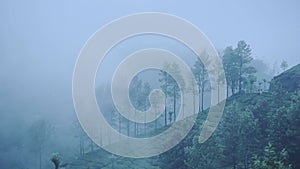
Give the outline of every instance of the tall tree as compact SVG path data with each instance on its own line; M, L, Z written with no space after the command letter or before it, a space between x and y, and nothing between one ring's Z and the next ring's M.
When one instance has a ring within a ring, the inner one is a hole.
M131 102L135 108L141 110L142 108L143 102L142 104L142 99L140 99L140 97L141 93L140 93L142 89L142 81L137 77L139 76L135 76L132 80L129 88L129 93ZM138 132L137 131L138 129L137 122L134 122L134 135L136 136ZM136 114L138 112L134 112L136 116ZM129 121L128 122L129 124Z
M222 88L226 81L226 84L227 84L226 79L226 77L225 72L219 69L221 67L223 67L224 70L224 67L220 65L219 66L217 62L216 64L218 67L214 69L215 70L211 73L213 76L214 77L210 77L208 78L213 78L217 81L217 85L218 99L218 104L221 100L220 99L220 91L221 93L220 89L221 85L222 86ZM223 56L221 55L223 54L219 53L219 57ZM221 64L223 63L218 63ZM226 87L227 86L229 85L226 85ZM226 89L228 90L228 88ZM228 91L226 92L228 93Z
M95 144L93 140L89 138L85 131L84 130L79 122L77 120L73 122L71 128L73 134L74 132L74 136L79 142L79 146L77 146L79 149L79 156L80 156L84 157L88 150L87 151L87 147L89 147L89 151L92 152L95 150ZM99 134L100 144L102 144L103 138L106 137L110 137L110 135L106 136L103 136L106 134L101 134L102 130ZM96 131L91 131L94 132Z
M29 136L30 147L31 151L37 155L39 169L42 169L42 162L44 150L48 141L49 141L50 137L53 133L54 128L53 127L49 122L43 119L39 119L41 120L36 121L31 125L29 129L29 133L28 133L30 137Z
M209 83L209 79L207 70L205 67L205 66L202 61L198 58L197 59L192 70L193 73L196 78L197 84L198 84L199 92L199 96L201 96L199 106L200 104L199 111L200 112L202 112L204 109L204 93L208 83ZM201 59L204 59L208 64L209 57L207 53L205 52L204 51L201 55Z
M165 94L165 102L166 106L165 104L164 115L164 125L167 126L167 121L168 117L167 119L168 115L167 117L168 111L168 106L167 108L168 102L168 96L169 98L168 90L171 77L168 73L164 71L160 71L159 76L160 74L160 78L159 80L161 84L161 87L163 91Z
M173 115L173 118L170 119L176 120L176 108L177 100L180 96L178 88L179 90L179 88L176 81L175 80L171 75L164 71L160 71L160 78L159 80L161 84L161 87L166 96L166 100L165 102L166 104L164 112L165 120L165 126L167 125L167 121L168 111L168 105L169 97L172 97L173 105L173 113L170 113L171 114ZM165 64L165 69L169 70L173 74L179 75L180 71L179 73L178 65L175 63L171 63L173 64Z
M239 41L236 48L234 49L231 47L227 47L224 51L223 59L223 63L226 75L226 78L228 83L231 88L231 94L235 94L236 89L238 89L238 92L242 92L243 87L244 87L248 77L257 71L256 70L253 66L249 65L253 59L251 55L251 50L250 45L247 44L243 41ZM227 95L228 97L228 92Z
M230 46L231 47L227 47L224 51L222 59L223 64L226 77L227 85L227 98L229 95L229 86L231 89L231 94L234 94L236 90L238 80L238 76L237 61L236 56L235 56L233 48Z
M135 108L141 111L145 111L149 106L150 105L148 97L152 89L151 88L150 84L147 82L143 83L143 81L137 76L135 76L132 81L129 88L129 93L131 102ZM138 133L138 123L134 122L134 135L137 135ZM145 120L145 128L147 122ZM128 122L127 126L129 124L129 120ZM136 111L135 113L137 113Z
M253 59L251 55L251 50L250 45L243 41L239 41L237 45L237 47L234 51L235 56L236 56L238 75L238 91L241 92L243 83L245 81L246 77L246 75L252 74L256 72L255 68L251 66L249 66L249 64Z

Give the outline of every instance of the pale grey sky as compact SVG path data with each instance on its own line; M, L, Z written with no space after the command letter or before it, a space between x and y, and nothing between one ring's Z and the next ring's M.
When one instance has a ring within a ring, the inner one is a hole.
M180 1L166 0L162 1L152 0L135 1L131 0L114 1L73 1L69 0L63 1L40 1L2 0L0 3L0 11L1 27L0 29L2 57L15 55L15 57L26 54L36 61L36 57L41 57L40 54L53 55L49 60L56 60L57 58L66 57L66 61L74 59L77 55L79 50L90 35L105 24L116 18L138 12L163 12L172 14L186 19L198 26L208 37L219 50L229 45L235 45L237 41L243 39L251 45L253 50L253 57L262 58L266 61L275 60L279 62L284 59L292 66L300 61L300 57L297 57L298 53L300 34L299 28L300 24L299 20L300 14L300 2L296 0L285 1L274 0L258 1L260 0L248 1L219 1L215 0L205 1Z
M41 102L43 98L52 100L53 102L38 106L61 110L59 105L64 105L66 100L71 103L71 85L74 66L80 50L88 38L98 29L113 20L128 14L143 12L161 12L173 14L186 19L200 28L218 49L223 49L227 46L234 45L240 40L244 40L251 45L253 52L253 57L261 59L271 65L276 61L279 63L283 60L287 60L290 66L300 63L299 51L300 43L300 9L300 1L296 0L283 1L277 0L267 0L263 1L257 0L240 1L234 0L223 1L211 0L206 1L198 0L185 1L163 0L114 0L100 1L48 0L44 1L32 0L25 1L19 0L0 0L0 95L7 93L12 96L11 101L25 100L30 103ZM23 106L25 109L26 102ZM5 99L9 102L9 98Z

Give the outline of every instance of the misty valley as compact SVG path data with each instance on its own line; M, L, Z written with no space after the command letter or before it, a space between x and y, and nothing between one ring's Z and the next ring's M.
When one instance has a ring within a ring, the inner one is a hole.
M0 127L0 169L123 169L127 168L146 169L193 169L197 168L210 169L285 169L300 168L300 64L290 67L285 60L278 66L271 67L261 60L252 57L252 48L244 41L240 41L234 46L229 46L219 52L225 73L225 77L217 72L208 72L202 60L192 55L192 61L188 64L196 80L198 91L190 91L200 98L195 116L196 121L186 137L170 150L156 156L145 158L132 158L115 155L101 148L86 134L78 120L72 105L71 91L67 97L61 96L59 92L49 92L49 98L34 99L17 96L19 94L1 90L0 101L1 120ZM179 85L171 75L164 71L154 69L141 72L132 79L129 88L129 98L132 104L137 110L145 111L150 108L149 96L152 90L158 88L164 92L165 100L165 107L160 116L154 121L140 123L129 120L120 114L114 105L111 93L110 79L103 81L96 81L95 94L98 106L102 111L106 121L117 132L125 136L135 138L143 138L152 137L166 131L173 125L184 126L183 120L176 120L181 109L185 105ZM209 73L217 80L218 84L227 84L226 100L218 100L218 104L225 103L225 108L219 124L211 136L204 143L199 143L199 137L208 115L211 104L211 87ZM110 142L112 136L104 131L94 131L99 133L99 140L108 143L120 149L126 148ZM175 74L180 74L177 64L164 64ZM204 52L201 57L206 63L210 63L210 56ZM37 107L46 108L45 112L37 112ZM152 149L146 145L140 149ZM155 108L155 98L152 104Z

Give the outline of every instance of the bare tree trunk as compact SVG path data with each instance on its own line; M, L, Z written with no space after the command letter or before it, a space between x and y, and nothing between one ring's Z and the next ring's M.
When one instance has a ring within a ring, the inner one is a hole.
M121 115L119 113L119 127L118 125L119 129L119 133L121 133L121 123L122 125L121 119Z
M204 107L204 96L205 82L205 67L202 63L202 76L201 80L202 78L201 82L202 80L201 84L202 82L201 89L201 110L203 113Z
M146 121L147 117L145 117L144 128L144 133L146 137L147 129L147 119Z
M83 141L82 144L83 142L82 147L82 156L86 155L85 154L84 139Z
M94 149L94 144L92 140L90 138L90 144L91 150L93 153Z
M84 147L84 140L83 136L80 136L80 155L83 156L84 156L85 152Z
M157 124L158 120L156 119L154 123L155 123L155 131L157 131ZM155 117L157 114L157 104L153 105L155 106Z
M229 96L229 85L227 85L226 98L230 97Z
M236 169L236 160L234 156L233 167L233 169Z
M173 111L174 117L174 121L175 123L176 115L176 88L175 90L176 86L174 84L173 91L173 96L174 94L173 99Z
M239 81L239 94L242 90L242 87L241 78Z
M242 69L241 71L242 68L240 68L239 73L239 79L238 83L239 87L238 85L239 89L239 92L243 91L242 90ZM242 63L241 66L242 67Z
M167 105L165 104L165 109L164 109L164 113L165 115L164 115L165 117L164 116L165 126L167 126ZM166 103L166 102L165 102Z
M201 109L202 113L204 110L204 86L205 88L204 83L201 88Z
M42 151L40 147L39 156L39 169L42 169Z
M220 101L220 92L219 85L220 85L219 82L220 84L219 80L217 85L218 99L218 104Z
M127 136L131 135L130 134L130 122L131 121L127 120Z
M235 90L234 87L235 89L234 81L232 81L231 87L232 95L235 94Z
M137 136L137 128L136 115L136 108L135 110L135 116L134 129L134 136Z

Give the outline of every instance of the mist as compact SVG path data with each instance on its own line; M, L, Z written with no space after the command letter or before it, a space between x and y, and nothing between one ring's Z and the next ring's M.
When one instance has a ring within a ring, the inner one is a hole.
M221 59L227 46L235 48L241 39L251 46L251 56L254 60L249 64L256 69L256 80L253 86L244 89L246 93L262 93L262 89L267 92L272 80L290 68L300 63L299 50L300 40L299 1L293 0L288 2L272 1L257 1L237 2L233 1L220 2L216 1L204 2L200 1L176 2L170 0L162 1L93 1L34 1L2 0L0 4L0 139L0 168L48 168L52 167L50 160L52 153L59 153L62 157L65 164L72 162L84 155L101 149L89 139L80 126L74 108L72 94L72 84L73 74L77 59L83 46L90 37L98 30L115 19L135 13L144 12L157 12L168 13L184 18L199 28L205 34L220 54ZM108 111L113 111L113 117L110 122L118 131L119 127L116 120L119 116L112 103L110 91L110 82L115 69L122 60L132 52L146 48L162 48L178 55L192 68L198 57L189 48L178 41L166 37L149 34L142 36L137 36L121 42L109 51L99 67L95 81L98 100L105 100L98 105L106 110L107 119L111 118ZM175 120L171 114L180 110L180 99L171 97L167 101L169 114L166 120L161 116L158 123L149 124L149 129L146 133L141 123L138 132L133 131L127 131L125 123L119 128L124 135L139 137L153 135L158 130L165 131ZM39 167L37 153L31 147L34 143L30 134L37 132L30 129L36 124L43 125L51 131L43 149L41 167ZM161 88L163 82L159 81L161 71L145 71L138 75L141 85L140 91L145 91L145 95L149 94L147 84L152 89ZM208 81L204 94L205 99L203 109L210 108L210 85ZM147 104L143 105L133 104L137 109L145 109L149 107L146 95L139 98ZM283 61L287 63L287 68L281 67ZM85 138L82 148L81 135ZM175 99L178 105L172 106ZM234 96L234 91L228 94ZM133 102L139 102L132 97ZM136 124L130 123L131 127ZM163 165L156 164L163 168ZM189 146L193 146L191 142Z

